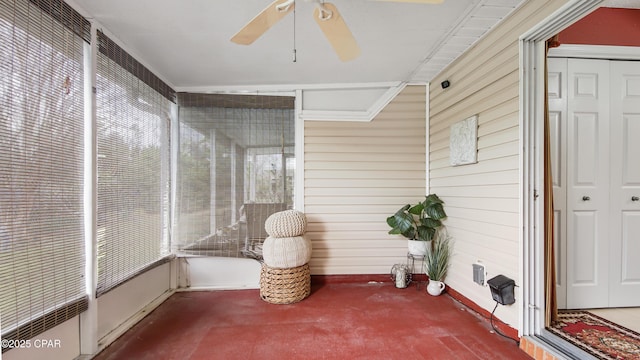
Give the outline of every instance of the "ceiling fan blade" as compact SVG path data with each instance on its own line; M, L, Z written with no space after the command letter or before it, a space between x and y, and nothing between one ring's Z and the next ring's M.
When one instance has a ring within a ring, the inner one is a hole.
M361 52L359 46L345 22L335 6L331 3L322 3L323 10L316 8L314 12L314 17L316 21L341 61L349 61L358 57Z
M444 2L444 0L376 0L374 1L389 2L396 2L409 3L428 4L440 4Z
M232 42L243 45L247 45L251 44L285 16L293 10L295 3L292 2L282 10L278 9L278 5L286 3L291 1L285 0L276 0L267 7L255 17L231 38Z

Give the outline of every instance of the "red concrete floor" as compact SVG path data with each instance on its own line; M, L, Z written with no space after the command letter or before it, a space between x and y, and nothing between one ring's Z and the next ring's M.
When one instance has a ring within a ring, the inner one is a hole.
M129 359L261 359L386 359L530 359L513 340L502 337L492 331L489 322L445 294L438 297L428 296L423 285L418 291L414 283L407 289L396 289L391 282L378 283L339 283L317 284L313 282L311 295L301 302L287 305L277 305L264 302L259 298L259 290L238 290L176 293L154 311L97 356L96 360Z

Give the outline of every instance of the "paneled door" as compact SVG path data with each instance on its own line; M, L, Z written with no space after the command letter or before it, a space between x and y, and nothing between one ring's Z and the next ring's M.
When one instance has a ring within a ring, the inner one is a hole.
M567 58L550 58L548 62L548 82L549 116L552 174L553 178L554 218L554 242L556 258L556 293L558 308L566 308L566 246L566 200L567 182L566 145L567 117Z
M611 171L610 238L617 240L610 243L610 265L609 307L640 306L640 62L620 61L611 61L611 133L612 137L611 148L611 168L620 171Z
M556 217L556 236L558 303L561 308L584 308L640 306L640 62L551 58L549 62L549 96L554 186L554 205Z
M566 139L567 155L567 308L608 307L609 253L611 239L609 229L609 167L610 163L609 102L609 60L598 60L568 59L567 92L567 135Z

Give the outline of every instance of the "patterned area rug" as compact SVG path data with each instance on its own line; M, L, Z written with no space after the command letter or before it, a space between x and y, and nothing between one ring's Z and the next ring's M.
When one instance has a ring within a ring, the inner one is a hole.
M615 324L607 320L585 311L559 311L559 320L549 328L550 331L576 346L597 357L603 359L640 359L640 334L621 326Z

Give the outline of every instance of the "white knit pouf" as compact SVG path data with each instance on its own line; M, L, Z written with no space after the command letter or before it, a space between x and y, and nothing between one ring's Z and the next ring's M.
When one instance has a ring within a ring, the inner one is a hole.
M265 222L265 229L268 235L275 238L283 238L300 236L305 233L307 223L305 214L296 210L285 210L273 214L268 217Z
M275 268L294 268L308 263L311 257L312 248L310 240L303 236L277 238L272 236L266 238L263 244L263 261L267 266Z

